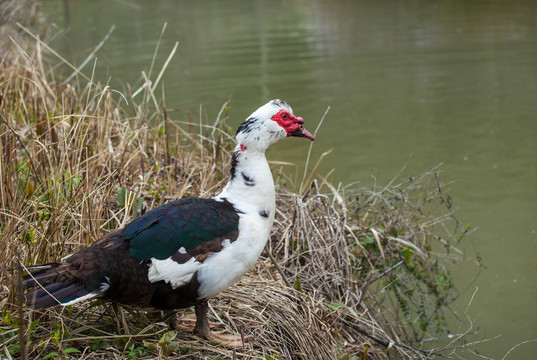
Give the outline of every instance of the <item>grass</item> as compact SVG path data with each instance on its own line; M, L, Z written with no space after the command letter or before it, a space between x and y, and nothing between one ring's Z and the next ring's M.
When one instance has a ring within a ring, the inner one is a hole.
M455 260L469 259L456 247L470 230L452 214L452 206L435 168L411 179L396 179L386 186L371 189L337 188L313 170L306 173L301 186L273 165L278 191L276 221L269 244L253 270L211 302L210 317L222 328L248 336L246 348L234 352L206 342L190 334L170 330L166 324L145 313L98 302L34 312L22 306L22 296L16 287L21 275L12 271L0 272L2 320L0 331L0 357L16 358L151 359L155 358L322 359L343 359L428 358L448 353L453 349L422 350L421 339L446 333L444 313L457 294L447 264ZM53 57L45 44L20 24L19 35L3 47L5 55L0 65L0 256L3 269L57 261L86 246L109 231L121 227L141 213L175 198L190 196L209 197L216 194L226 182L234 140L226 121L230 113L226 103L215 124L194 124L189 111L168 108L156 91L157 85L121 92L77 74L66 86L55 78ZM164 69L155 77L160 80Z

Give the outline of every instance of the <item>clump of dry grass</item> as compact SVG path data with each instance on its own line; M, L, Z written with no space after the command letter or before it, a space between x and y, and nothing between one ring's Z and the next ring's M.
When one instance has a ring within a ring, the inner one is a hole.
M457 296L447 263L463 259L479 263L461 252L455 245L470 231L466 225L459 222L452 212L450 199L443 193L436 167L416 177L376 189L356 189L341 191L329 196L321 191L315 180L305 194L281 193L279 207L282 217L272 238L272 256L287 284L312 295L327 310L332 328L337 330L338 339L346 344L364 346L368 341L389 348L403 358L426 358L437 355L440 351L419 349L408 344L419 344L426 336L437 337L447 334L444 313Z
M189 334L169 331L167 325L143 313L94 303L36 313L22 309L16 289L17 273L2 271L0 276L4 322L0 330L0 351L22 357L62 356L66 358L193 358L348 359L354 356L384 358L388 355L403 358L428 358L432 353L410 347L427 333L442 331L442 308L449 303L453 285L443 261L455 254L454 239L468 231L452 215L434 169L418 177L379 189L336 190L330 183L313 180L306 191L297 193L291 181L279 173L278 213L270 245L254 269L237 284L212 302L212 320L230 331L242 332L249 338L245 348L234 352L205 342ZM225 129L227 106L215 125L202 125L197 134L188 111L168 109L155 93L156 84L122 94L108 87L78 78L73 85L58 85L43 60L42 43L11 48L17 61L3 62L0 67L0 225L0 258L4 268L58 261L125 223L140 213L175 198L187 196L210 197L219 191L227 179L233 137ZM437 209L428 210L435 203L445 210L437 217Z

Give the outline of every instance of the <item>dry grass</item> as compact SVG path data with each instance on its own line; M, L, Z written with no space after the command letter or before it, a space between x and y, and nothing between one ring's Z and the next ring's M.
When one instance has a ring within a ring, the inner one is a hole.
M166 324L150 318L147 314L95 303L37 313L22 308L16 285L18 273L1 271L3 322L0 331L0 349L7 357L40 358L44 356L89 359L214 358L263 359L341 359L428 358L434 354L411 347L426 335L443 333L442 311L452 298L453 286L445 262L464 257L452 245L468 231L452 216L449 198L443 194L435 168L418 177L376 189L337 189L313 173L305 191L300 191L284 173L278 172L278 212L270 244L254 269L212 302L211 318L223 328L248 336L247 346L235 352L205 342L188 333L169 332ZM227 179L230 153L235 141L226 130L227 107L214 125L194 125L188 111L168 109L155 93L156 85L121 93L77 75L72 85L59 85L44 58L46 46L30 34L10 47L11 58L0 63L0 255L3 268L57 261L82 248L112 229L122 226L140 213L172 199L188 196L210 197L219 191Z

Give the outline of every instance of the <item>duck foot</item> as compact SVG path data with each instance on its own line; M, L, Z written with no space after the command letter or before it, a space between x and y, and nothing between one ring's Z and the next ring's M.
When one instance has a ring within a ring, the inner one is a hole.
M209 331L209 333L203 336L198 335L206 339L212 343L216 343L231 349L244 348L245 346L246 339L239 335L231 334L227 333L224 329L223 331Z
M193 333L196 335L213 343L217 343L227 348L240 348L245 346L245 340L244 336L226 333L226 330L216 331L212 331L211 328L220 325L216 323L209 323L207 315L208 305L206 301L203 302L195 305L195 315L185 315L176 317L171 323L172 327L176 330Z

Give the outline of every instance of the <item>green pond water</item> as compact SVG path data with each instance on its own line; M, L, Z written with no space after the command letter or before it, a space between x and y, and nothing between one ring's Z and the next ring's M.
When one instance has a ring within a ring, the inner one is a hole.
M163 25L167 23L151 79L155 78L177 40L180 44L163 77L167 107L191 110L195 118L213 122L223 103L231 98L231 125L235 128L248 114L271 98L282 98L292 105L295 113L305 118L307 128L313 132L327 108L331 107L314 143L312 159L333 148L319 168L323 175L335 168L329 179L335 183L360 182L358 186L385 185L406 165L401 177L417 175L442 162L442 179L455 181L447 188L455 203L457 217L477 229L462 247L471 252L479 251L486 267L454 307L463 314L473 293L477 290L467 313L474 322L475 339L500 337L473 347L486 357L500 360L515 345L537 337L537 1L414 1L295 0L281 1L140 1L71 1L49 0L40 3L49 25L48 34L57 34L49 44L78 66L114 24L116 29L98 52L95 77L122 91L127 82L139 87L141 70L148 72ZM296 139L282 142L268 154L272 160L288 161L303 165L309 145ZM455 264L453 271L458 289L466 288L479 270L475 266ZM510 352L506 359L536 359L537 342L526 342ZM83 72L90 76L94 64L92 60ZM450 330L455 333L464 331L451 322ZM469 359L480 358L465 351L461 356Z

